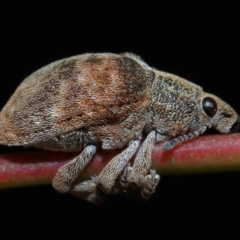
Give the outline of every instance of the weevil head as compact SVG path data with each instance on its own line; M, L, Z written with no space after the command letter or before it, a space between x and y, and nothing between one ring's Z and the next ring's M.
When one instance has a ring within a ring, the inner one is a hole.
M209 120L213 127L214 128L218 131L222 133L239 132L240 130L240 118L238 114L234 111L234 109L222 100L215 96L211 94L203 93L201 96L201 108L203 113Z

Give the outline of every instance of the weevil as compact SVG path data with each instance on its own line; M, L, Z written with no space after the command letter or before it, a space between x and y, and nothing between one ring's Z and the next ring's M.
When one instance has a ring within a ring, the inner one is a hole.
M115 54L103 53L101 54L84 54L54 62L33 73L22 82L0 113L0 144L11 146L31 146L56 151L77 151L81 153L58 170L53 180L53 188L62 193L69 192L91 202L98 204L104 201L109 194L137 192L140 201L147 200L155 190L161 177L151 168L151 155L155 142L161 142L163 151L170 149L180 142L197 137L208 129L213 127L221 133L237 132L240 128L240 119L236 112L227 104L216 96L204 92L202 88L180 77L150 67L138 56L131 53ZM106 165L98 176L94 176L89 180L80 183L76 181L79 174L91 159L99 147L105 150L123 148L122 152L116 156ZM135 154L134 162L129 162Z

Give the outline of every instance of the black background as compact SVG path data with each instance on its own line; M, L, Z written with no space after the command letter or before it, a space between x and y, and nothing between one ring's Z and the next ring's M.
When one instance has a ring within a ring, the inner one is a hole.
M0 3L0 78L1 84L0 105L3 106L22 79L39 68L55 60L87 52L117 52L131 51L140 55L150 65L162 70L174 73L200 85L207 91L216 94L228 102L240 113L239 97L240 77L240 12L236 1L159 1L157 5L150 1L130 3L126 4L122 1L58 1L46 3L39 1L25 3L21 1L12 2ZM97 207L68 195L61 195L55 192L51 186L43 186L4 190L0 190L0 237L20 239L69 239L134 239L138 238L153 239L238 239L240 235L240 172L195 175L163 176L157 191L149 201L143 204L128 200L123 196L111 198L103 206ZM1 146L1 154L23 150Z

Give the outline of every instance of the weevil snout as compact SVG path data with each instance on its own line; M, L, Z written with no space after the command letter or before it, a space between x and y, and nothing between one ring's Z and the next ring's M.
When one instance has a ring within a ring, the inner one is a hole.
M223 133L232 133L240 131L240 118L238 114L227 104L225 102L221 101L222 104L219 107L219 109L214 117L212 122L214 123L213 126L215 128L220 132Z
M231 133L240 131L240 118L238 114L233 110L234 109L222 100L215 96L211 94L205 93L203 93L202 98L202 109L205 115L206 115L210 118L212 126L217 130L222 133Z
M237 116L237 120L236 121L232 126L230 130L231 133L240 132L240 118L238 114Z

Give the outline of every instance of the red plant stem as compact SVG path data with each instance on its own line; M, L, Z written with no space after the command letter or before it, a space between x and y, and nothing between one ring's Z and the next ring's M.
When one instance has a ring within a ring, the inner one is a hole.
M217 171L240 170L240 134L229 134L227 135L219 135L203 136L193 140L180 144L171 150L162 152L161 148L161 144L156 144L152 156L152 168L155 168L160 174L189 173L198 172ZM46 184L51 182L58 168L80 153L70 153L43 151L37 151L35 152L31 152L7 155L0 156L0 188L4 188L24 186ZM89 178L91 175L98 174L101 170L112 157L121 151L121 149L108 152L100 150L97 153L88 165L80 175L80 178Z

